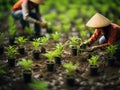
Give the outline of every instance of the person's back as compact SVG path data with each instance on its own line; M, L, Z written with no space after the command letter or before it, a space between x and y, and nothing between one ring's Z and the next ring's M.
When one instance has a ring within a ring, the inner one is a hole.
M20 0L14 4L11 10L12 12L18 10L22 9L21 4L22 6L23 1L29 1L27 0Z

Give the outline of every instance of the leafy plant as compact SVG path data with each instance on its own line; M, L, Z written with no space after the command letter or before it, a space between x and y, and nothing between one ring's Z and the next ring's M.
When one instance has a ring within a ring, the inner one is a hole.
M64 25L63 26L64 32L67 33L68 33L70 28L70 24L66 24Z
M40 42L40 38L36 38L38 39L34 39L32 42L32 44L34 48L34 50L38 50L39 48Z
M49 62L52 63L54 59L55 55L55 52L54 51L50 51L44 54L43 55L48 58Z
M21 47L23 46L23 43L24 45L27 41L28 40L23 37L23 36L21 36L17 38L15 42Z
M78 65L76 64L74 64L71 62L67 63L64 63L63 65L64 69L65 67L67 71L67 75L68 75L72 76L76 69L77 69Z
M54 31L56 32L60 32L62 28L62 25L57 25L53 27Z
M62 52L64 48L64 45L60 44L56 44L56 50L55 48L54 54L56 57L61 55Z
M114 58L113 57L116 51L118 46L116 45L112 45L108 46L106 50L107 50L107 54L108 53L110 58Z
M17 49L13 46L10 45L7 47L4 48L7 50L7 55L12 58L15 57L16 53L17 55Z
M76 47L79 43L80 43L81 39L74 36L70 39L70 40L69 44Z
M10 27L9 32L10 37L14 37L16 33L16 29L15 25L14 25Z
M89 59L88 60L89 64L92 65L97 65L99 58L99 56L93 56Z
M26 33L31 36L34 34L34 30L32 28L28 27L26 27L25 30Z
M34 62L30 59L28 59L22 58L24 59L20 59L22 60L17 63L22 66L24 69L25 70L29 70L33 63Z
M40 44L42 45L46 45L48 40L50 39L47 37L41 37L40 40Z
M8 19L9 31L9 33L10 37L14 37L16 33L16 27L14 23L15 23L13 17L9 16Z
M0 43L1 45L3 40L5 36L5 34L4 33L0 33Z
M30 87L34 90L48 90L48 84L44 81L34 81L34 82L29 84Z
M53 34L51 34L51 38L52 37L54 41L59 41L57 40L61 37L61 33L60 32L56 32Z

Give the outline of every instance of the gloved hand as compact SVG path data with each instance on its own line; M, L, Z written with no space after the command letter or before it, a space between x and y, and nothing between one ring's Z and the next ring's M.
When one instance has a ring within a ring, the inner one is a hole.
M90 42L87 41L83 42L81 45L80 43L80 48L85 48L89 43Z

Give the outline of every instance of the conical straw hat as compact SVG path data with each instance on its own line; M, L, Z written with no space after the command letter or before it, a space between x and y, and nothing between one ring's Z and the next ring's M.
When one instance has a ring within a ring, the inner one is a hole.
M29 0L32 2L36 4L44 4L44 0Z
M102 15L98 13L97 13L87 22L86 26L95 28L99 28L104 27L110 25L111 21L110 23L110 20L109 20L105 17Z

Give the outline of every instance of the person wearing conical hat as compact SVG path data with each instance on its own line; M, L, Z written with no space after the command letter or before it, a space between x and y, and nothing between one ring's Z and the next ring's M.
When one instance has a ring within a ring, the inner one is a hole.
M116 44L116 42L120 41L120 26L116 24L112 23L111 22L111 21L99 13L97 13L87 22L86 26L90 27L95 28L94 34L90 37L87 41L80 45L80 47L85 46L88 44L92 44L93 43L100 37L99 42L100 45L94 46L89 49L94 50L95 50L95 49L108 46L112 44Z
M20 20L20 22L22 26L23 29L25 29L25 27L29 27L29 22L34 23L34 27L35 33L36 36L40 36L41 28L41 27L45 27L46 25L46 24L43 20L42 22L41 15L39 12L40 10L39 9L39 5L44 5L45 3L45 1L43 0L20 0L14 4L11 10L11 15L16 19Z

